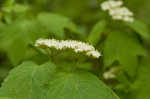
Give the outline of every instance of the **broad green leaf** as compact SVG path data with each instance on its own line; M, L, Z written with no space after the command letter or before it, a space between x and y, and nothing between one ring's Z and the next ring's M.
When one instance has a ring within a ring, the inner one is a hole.
M115 33L111 33L106 40L104 46L104 64L106 67L110 66L116 61L118 61L123 67L126 72L128 72L129 75L132 76L135 74L136 68L138 64L138 56L142 56L146 54L146 53L144 49L140 44L139 42L135 37L124 33L114 32Z
M138 69L138 73L136 74L138 74L135 82L132 86L132 90L130 94L132 95L128 98L131 99L150 99L150 93L149 95L150 89L150 80L149 78L150 74L149 69L150 71L150 61L149 63L150 58L144 58L142 63Z
M12 43L11 41L11 43L6 50L7 50L8 56L14 65L17 65L24 57L26 53L25 53L27 49L27 43L20 38L16 39L14 39Z
M95 76L87 72L75 72L71 73L61 72L55 75L57 76L50 82L49 89L47 93L47 95L46 99L120 99L106 86Z
M45 99L44 97L48 87L48 83L52 78L52 76L55 72L55 65L50 62L44 64L39 66L32 62L24 62L24 63L12 70L8 76L3 83L1 88L0 89L0 97L12 97L12 99Z
M131 23L127 23L132 29L136 31L136 33L138 33L143 39L150 40L150 32L148 26L142 22L138 20L135 20Z
M106 22L103 20L104 21L100 21L95 25L90 33L89 37L88 38L89 43L93 44L91 45L96 45L98 43L102 36L102 31L103 33L106 26Z
M41 32L41 28L39 27L38 23L33 20L18 20L14 22L13 23L6 26L7 28L4 29L1 36L2 40L1 46L8 54L9 58L13 64L14 65L16 65L23 60L24 57L28 46L29 44L33 44L35 40L41 37L43 37L48 34Z
M54 35L59 38L64 38L65 34L65 29L69 29L71 31L76 33L77 31L78 33L76 25L71 22L71 20L70 20L66 17L56 14L50 13L41 13L40 15L39 13L38 19L41 24L46 28L44 28L47 34L48 33L49 33Z

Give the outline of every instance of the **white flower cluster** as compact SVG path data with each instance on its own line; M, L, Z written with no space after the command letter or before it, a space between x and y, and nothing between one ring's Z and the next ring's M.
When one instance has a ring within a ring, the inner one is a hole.
M103 9L104 11L113 9L121 7L123 4L123 3L124 2L120 1L109 0L104 2L101 4L102 11Z
M102 10L107 11L108 10L109 11L109 15L111 15L114 20L122 20L128 22L133 22L134 21L133 14L128 8L121 6L123 5L123 1L119 1L110 0L103 2L101 5Z
M105 77L103 78L107 80L110 79L115 79L116 77L115 73L118 71L119 71L119 69L114 67L115 68L112 68L108 71L104 72L103 77Z
M96 50L95 49L92 45L91 45L81 42L73 40L63 40L49 39L40 39L36 41L35 46L38 47L44 47L42 46L49 48L55 48L56 50L60 50L71 49L75 52L77 53L84 52L87 54L85 55L91 56L95 58L98 58L102 55Z

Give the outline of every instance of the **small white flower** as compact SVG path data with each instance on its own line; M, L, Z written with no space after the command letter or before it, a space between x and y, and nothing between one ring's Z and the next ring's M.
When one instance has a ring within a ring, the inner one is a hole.
M114 16L113 15L112 19L117 20L122 20L123 17L119 15L117 16L118 15Z
M135 20L131 17L126 17L123 19L124 21L133 22Z
M88 56L92 56L96 58L101 56L99 52L97 51L91 51L87 53Z
M108 80L109 79L115 79L116 77L115 73L119 71L119 68L115 67L114 67L109 70L105 72L104 73L103 75L104 79Z
M112 8L116 8L120 7L123 3L124 2L120 1L108 0L110 1L106 1L101 4L102 9L105 11L107 10L111 10Z
M73 40L62 40L48 39L40 39L36 41L35 45L36 47L40 47L44 46L48 48L56 48L54 49L59 50L72 49L74 52L79 53L84 52L87 54L85 55L91 56L95 58L99 58L101 55L93 46L86 43Z
M106 11L107 9L108 11L110 16L112 16L112 19L117 20L122 20L128 22L133 22L134 21L133 14L128 8L122 6L123 4L123 2L121 1L108 0L108 1L103 2L101 5L102 10Z
M106 80L111 79L117 78L115 77L117 76L109 72L105 72L103 75L103 76Z

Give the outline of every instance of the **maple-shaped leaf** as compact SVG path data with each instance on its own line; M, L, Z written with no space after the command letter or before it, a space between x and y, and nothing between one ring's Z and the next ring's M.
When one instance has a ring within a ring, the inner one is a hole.
M18 66L10 72L8 76L3 83L1 88L0 89L0 97L12 97L12 99L46 99L44 98L48 89L48 83L52 78L53 74L55 74L55 68L56 68L54 64L50 62L48 62L44 64L40 65L40 66L32 62L24 62L24 63Z
M49 88L47 92L46 99L119 99L118 96L117 96L113 93L111 89L110 89L95 76L93 74L86 72L74 72L70 73L64 72L61 72L57 73L52 81L50 81L50 83Z

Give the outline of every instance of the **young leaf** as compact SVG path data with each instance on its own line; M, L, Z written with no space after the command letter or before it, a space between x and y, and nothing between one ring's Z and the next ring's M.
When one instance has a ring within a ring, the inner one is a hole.
M101 21L99 21L93 28L88 38L89 43L93 44L91 45L96 45L98 43L102 36L102 32L103 32L106 26L106 22L103 20Z
M65 29L70 29L68 30L75 32L76 34L76 32L78 33L76 25L71 22L71 20L70 20L66 17L59 15L51 13L41 13L40 15L39 13L38 19L41 24L45 27L45 31L54 35L59 38L64 38L65 34L65 30L64 32Z
M55 72L55 65L50 62L44 64L40 66L39 66L32 62L26 62L24 63L12 70L8 76L5 80L0 89L0 97L12 97L12 99L45 99L44 96L45 96L45 92L47 92L48 83L52 78L52 76Z
M46 99L120 99L106 86L95 76L87 72L79 72L69 73L61 72L55 75L57 76L50 82L49 89L47 93L47 95Z
M135 74L136 68L138 64L138 57L136 56L140 56L145 55L145 51L143 47L142 47L138 41L134 36L130 36L130 35L124 33L114 32L115 33L111 33L106 40L104 46L104 65L107 67L114 63L116 61L117 61L122 65L126 72L128 72L129 75L132 76Z
M148 26L142 22L138 20L134 20L132 23L128 23L126 24L132 28L132 29L136 31L136 33L137 33L141 36L142 36L143 39L150 40L150 32Z

